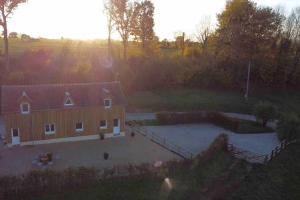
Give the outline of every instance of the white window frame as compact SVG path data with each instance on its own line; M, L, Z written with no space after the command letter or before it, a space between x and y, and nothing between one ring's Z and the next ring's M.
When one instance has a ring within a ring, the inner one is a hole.
M65 106L74 106L73 100L68 96L65 100L64 105ZM72 104L69 104L65 103L69 100L71 103Z
M30 114L30 110L31 110L30 104L26 102L24 102L20 104L20 109L22 114ZM23 109L23 105L28 105L28 111L24 111Z
M50 124L45 124L44 128L45 134L46 135L52 135L56 133L56 127L55 123L48 123ZM49 126L50 130L48 131L46 130L46 126ZM52 124L54 128L54 130L51 130Z
M112 107L112 100L110 99L104 99L104 103L103 101L104 105L104 107L107 109ZM105 102L108 101L109 101L109 106L106 106Z
M78 122L75 124L75 128L76 132L80 132L84 131L84 126L83 122ZM81 129L77 129L76 125L79 123L83 124L82 125L82 128Z
M108 121L106 120L101 120L100 123L100 129L107 129L108 125ZM105 121L105 126L101 126L101 121Z

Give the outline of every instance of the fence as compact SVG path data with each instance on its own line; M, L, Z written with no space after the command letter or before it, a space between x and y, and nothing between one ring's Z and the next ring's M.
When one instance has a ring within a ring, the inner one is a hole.
M228 144L228 149L236 158L243 159L251 163L264 163L265 161L265 156L267 155L263 155L257 154L253 152L247 151L243 149L236 147L232 144Z
M175 153L187 159L193 159L194 155L193 153L169 141L165 138L160 136L160 135L153 132L145 128L134 123L130 123L129 125L131 129L132 132L140 134L148 138L154 142Z
M260 163L265 164L272 160L273 159L278 155L279 155L282 150L286 149L289 145L297 142L296 140L292 141L283 140L278 146L276 146L274 150L272 150L270 154L262 155L257 154L252 152L241 149L234 146L232 144L228 144L228 150L237 158L243 159L251 163Z
M266 163L270 161L275 158L278 154L280 154L281 151L285 149L291 144L293 144L297 142L297 140L290 141L286 140L283 140L278 146L277 145L273 151L272 149L272 152L268 155L265 156L265 160L264 162Z

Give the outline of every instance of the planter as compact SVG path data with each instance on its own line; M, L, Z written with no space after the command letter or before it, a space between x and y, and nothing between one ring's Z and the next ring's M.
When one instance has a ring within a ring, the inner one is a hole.
M100 135L100 140L104 140L105 138L104 134L102 132Z

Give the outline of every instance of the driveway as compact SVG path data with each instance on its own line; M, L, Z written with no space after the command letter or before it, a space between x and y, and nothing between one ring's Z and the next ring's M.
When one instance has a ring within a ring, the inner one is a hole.
M167 161L181 158L175 154L152 142L143 136L137 134L133 139L129 136L117 138L108 139L101 141L99 140L63 143L43 145L19 147L7 148L0 148L0 176L7 175L14 175L21 174L33 169L45 169L38 166L34 161L40 153L52 152L54 156L54 160L53 165L49 166L48 169L61 170L71 167L94 167L98 169L109 168L116 166L122 166L130 164L155 163L157 161ZM103 158L103 153L107 151L110 155L110 157L106 162Z
M216 137L222 133L226 133L229 138L229 142L235 146L243 149L249 151L259 154L263 155L268 154L279 144L276 133L258 134L237 134L219 127L211 124L204 123L202 124L191 124L179 125L157 126L146 126L145 128L165 138L169 141L173 143L178 145L183 148L190 151L195 154L198 154L206 150Z

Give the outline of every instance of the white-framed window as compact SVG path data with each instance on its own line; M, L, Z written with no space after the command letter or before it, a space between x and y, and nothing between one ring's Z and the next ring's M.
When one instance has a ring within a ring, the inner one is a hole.
M74 104L71 98L69 97L67 97L64 104L66 106L73 106Z
M100 129L107 129L107 120L101 120L100 123Z
M84 130L83 123L84 122L77 122L75 126L75 128L76 132L80 132Z
M107 108L111 108L112 104L112 100L110 99L104 99L104 107Z
M48 135L55 134L55 124L46 124L45 127L45 134Z
M20 104L21 113L24 114L29 114L30 112L30 104L28 103L24 103L26 102Z

